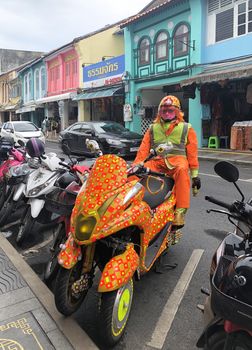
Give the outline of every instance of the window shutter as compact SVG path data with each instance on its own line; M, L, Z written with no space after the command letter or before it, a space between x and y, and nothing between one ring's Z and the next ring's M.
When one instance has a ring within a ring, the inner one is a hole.
M232 7L231 9L224 11L220 13L216 14L216 42L227 39L233 37L233 30L234 14L234 10Z
M223 7L227 6L233 3L233 0L220 0L220 6Z
M208 13L210 13L214 11L219 9L220 6L219 1L221 0L208 0Z

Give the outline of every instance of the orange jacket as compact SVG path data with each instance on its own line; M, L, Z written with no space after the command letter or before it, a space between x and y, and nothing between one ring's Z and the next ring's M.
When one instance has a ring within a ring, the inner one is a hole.
M196 133L192 127L188 130L187 142L186 147L187 160L188 160L189 167L191 171L196 170L199 168L198 157L198 146ZM150 129L148 129L144 136L136 157L135 161L134 159L134 164L137 164L143 161L149 154L151 146L151 134ZM178 120L176 121L171 123L169 128L167 131L167 135L169 135L171 131L175 128L179 122ZM184 156L175 155L168 158L171 165L173 164L173 158L176 157L182 157ZM159 122L161 121L156 121Z

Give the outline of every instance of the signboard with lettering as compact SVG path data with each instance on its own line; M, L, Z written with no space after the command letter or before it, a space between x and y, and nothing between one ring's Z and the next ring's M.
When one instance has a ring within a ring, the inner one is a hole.
M103 86L112 85L122 81L122 76L125 70L125 57L126 56L122 55L109 59L84 67L83 68L83 84L84 88L91 88Z

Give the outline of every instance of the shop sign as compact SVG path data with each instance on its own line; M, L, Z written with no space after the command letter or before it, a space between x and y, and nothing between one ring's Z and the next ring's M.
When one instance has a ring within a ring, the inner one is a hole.
M83 67L83 84L84 88L91 88L103 86L113 85L122 81L122 76L125 70L125 56L121 55L110 59L105 60L89 66Z
M132 121L132 109L130 104L125 104L124 107L124 120L125 122L130 121Z

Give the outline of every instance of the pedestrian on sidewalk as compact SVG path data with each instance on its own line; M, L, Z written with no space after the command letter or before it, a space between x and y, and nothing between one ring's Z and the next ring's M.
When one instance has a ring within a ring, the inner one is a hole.
M42 123L42 131L44 134L46 138L48 138L49 122L48 117L45 117Z

